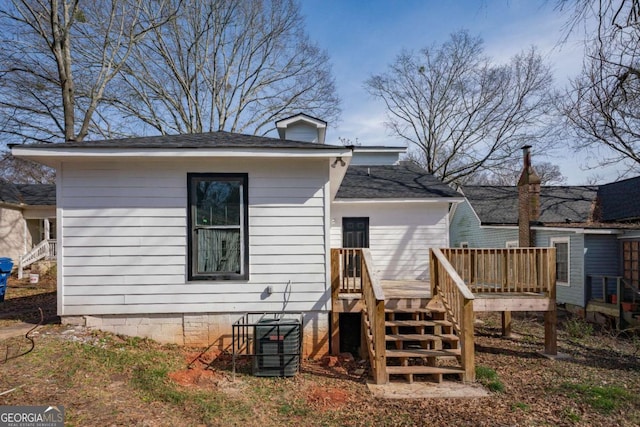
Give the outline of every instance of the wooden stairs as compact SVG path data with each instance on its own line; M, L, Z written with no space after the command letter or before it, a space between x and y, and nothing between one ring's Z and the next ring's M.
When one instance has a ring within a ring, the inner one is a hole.
M458 335L454 331L453 324L445 319L445 310L442 304L434 300L421 304L415 308L403 306L402 301L391 301L387 301L385 312L385 323L386 365L387 379L391 381L403 378L410 383L416 380L442 382L445 376L452 376L463 380L464 370L461 364L461 352Z

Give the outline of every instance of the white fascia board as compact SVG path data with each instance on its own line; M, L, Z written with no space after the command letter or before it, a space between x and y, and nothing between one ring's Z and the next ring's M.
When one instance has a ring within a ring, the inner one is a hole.
M120 149L116 148L76 149L72 148L66 149L49 149L22 147L12 147L12 154L17 157L33 160L47 165L51 165L62 160L108 159L143 158L248 158L275 158L279 157L294 158L322 158L351 157L352 153L350 149L339 147L332 149L280 149L276 148L254 149L239 148L235 149L156 149L152 148L146 149Z
M368 147L364 146L354 146L354 152L375 153L383 153L387 152L396 153L406 153L409 148L402 146L372 146Z
M465 200L461 198L436 198L414 199L375 199L342 199L334 200L333 203L338 204L349 204L372 203L459 203Z
M567 232L571 232L577 234L590 234L611 235L620 234L623 232L618 229L590 229L570 227L548 227L534 226L530 228L535 231L546 231ZM481 225L480 228L491 229L519 229L518 225L510 225L506 226L496 225Z

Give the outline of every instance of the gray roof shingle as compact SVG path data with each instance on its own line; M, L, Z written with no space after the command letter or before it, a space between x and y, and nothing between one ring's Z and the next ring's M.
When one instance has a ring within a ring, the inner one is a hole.
M636 221L640 220L640 177L636 177L603 185L599 187L598 195L599 199L600 219L605 222L616 221Z
M596 198L598 186L542 186L540 194L540 223L564 223L568 222L585 223L591 220L591 214ZM462 191L467 198L483 224L504 225L514 225L518 223L518 188L514 186L463 186Z
M43 144L29 144L28 147L55 149L79 148L86 149L114 149L155 149L159 148L182 149L240 148L258 148L315 149L321 150L341 148L345 146L339 146L299 141L285 140L274 138L218 131L208 133L192 134L164 135L90 141Z
M20 204L21 202L20 195L19 191L14 184L0 178L0 202L8 203L13 204Z
M55 184L14 184L0 178L0 202L17 205L38 206L56 206L56 188Z
M419 199L461 197L463 196L426 171L414 165L403 164L390 166L349 166L335 199Z

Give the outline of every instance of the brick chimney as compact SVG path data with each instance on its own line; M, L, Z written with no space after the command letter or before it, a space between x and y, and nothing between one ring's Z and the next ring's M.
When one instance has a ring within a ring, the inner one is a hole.
M540 216L540 187L541 181L534 169L531 162L530 145L522 146L523 154L523 168L518 183L519 205L518 223L519 227L519 247L529 247L534 246L534 236L531 227L532 222L538 221Z

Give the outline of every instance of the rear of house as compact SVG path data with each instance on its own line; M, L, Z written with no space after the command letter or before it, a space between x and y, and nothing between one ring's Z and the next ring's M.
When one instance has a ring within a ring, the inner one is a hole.
M327 351L330 296L327 277L330 273L328 209L346 167L330 168L338 158L350 159L351 149L318 144L221 133L39 146L13 147L14 153L57 167L57 215L59 227L58 313L66 323L80 323L127 335L146 336L165 342L199 346L215 344L223 348L230 344L231 326L241 312L304 312L304 353L310 356Z
M59 231L58 312L64 322L83 324L126 335L150 337L162 342L229 348L233 324L247 312L303 313L304 324L303 354L312 357L328 353L331 311L331 247L371 247L376 268L383 279L426 280L429 276L429 248L448 245L449 208L463 198L422 169L396 163L404 148L331 146L324 143L326 123L303 114L282 120L276 124L282 140L222 132L47 145L14 146L13 154L57 168L57 218ZM348 166L354 152L360 166Z

